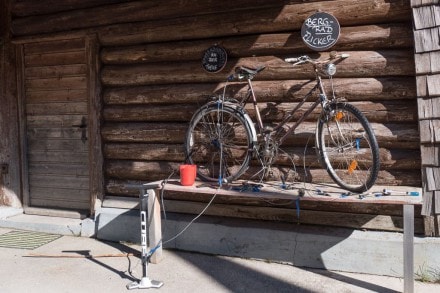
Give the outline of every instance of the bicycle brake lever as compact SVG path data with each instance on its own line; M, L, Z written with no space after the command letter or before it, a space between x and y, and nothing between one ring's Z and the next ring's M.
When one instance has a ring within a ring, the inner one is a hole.
M288 58L284 59L285 61L286 62L291 63L293 65L297 65L306 63L310 58L306 55L302 56L301 56L297 58Z

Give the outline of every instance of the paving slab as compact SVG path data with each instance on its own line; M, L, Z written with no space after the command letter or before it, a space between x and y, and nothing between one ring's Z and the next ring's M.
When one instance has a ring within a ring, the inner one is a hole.
M274 263L249 259L185 252L166 249L162 263L148 265L148 278L161 281L165 284L160 289L137 289L132 291L139 292L146 290L157 292L274 292L403 292L403 280L399 278L301 268L286 264ZM0 292L6 293L97 292L131 292L125 288L127 284L142 277L142 264L138 256L141 248L136 244L101 241L93 238L67 236L63 236L33 250L24 249L0 248ZM440 284L415 282L415 292L431 293L440 292ZM0 228L0 236L12 229Z

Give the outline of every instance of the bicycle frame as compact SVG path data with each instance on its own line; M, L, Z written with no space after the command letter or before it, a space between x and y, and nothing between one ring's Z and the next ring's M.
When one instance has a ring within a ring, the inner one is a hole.
M280 137L278 141L278 145L282 145L282 144L289 135L293 134L297 127L314 111L316 107L320 104L324 107L328 100L323 87L321 77L317 72L316 75L316 85L302 98L301 102L286 115L282 121L277 124L273 130L276 135L280 135L284 125L290 122L293 118L296 111L319 89L319 97L299 119L289 128L287 132ZM264 133L264 127L260 112L258 107L257 100L255 93L253 89L251 79L247 79L248 88L248 92L246 96L240 103L244 108L247 103L251 98L256 115L257 123L260 135Z
M311 88L292 109L288 109L281 121L264 125L252 83L254 76L266 67L260 66L254 69L243 66L235 68L235 73L228 76L227 82L234 80L247 81L247 94L240 100L225 98L227 83L224 88L223 95L219 95L203 106L194 114L187 132L185 143L185 150L190 163L199 165L199 176L207 181L230 182L238 178L245 173L253 159L258 160L263 167L250 178L261 175L261 180L275 174L285 179L284 169L277 170L271 166L280 163L284 166L283 159L278 160L279 151L288 156L294 168L295 164L294 159L284 150L280 148L288 136L293 134L300 124L305 121L320 103L322 107L317 119L315 141L318 159L333 181L342 187L353 192L363 192L371 188L378 176L380 165L379 147L372 128L364 114L354 106L335 96L332 77L336 72L336 61L348 58L348 54L335 54L330 55L329 60L319 61L313 60L307 55L296 58L287 58L283 61L296 65L308 63L313 64L315 77ZM244 107L252 101L256 116L252 121ZM331 88L327 97L322 80L328 75ZM298 111L304 112L297 116Z

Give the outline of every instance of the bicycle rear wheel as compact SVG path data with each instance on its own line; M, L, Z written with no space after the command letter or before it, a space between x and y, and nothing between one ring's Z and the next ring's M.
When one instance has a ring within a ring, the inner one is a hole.
M369 123L364 115L356 108L350 104L342 103L335 103L328 106L331 107L323 114L318 122L317 131L317 147L321 161L324 167L335 182L342 187L350 191L360 193L366 191L372 187L377 179L380 166L379 149L375 135Z
M233 181L245 172L248 167L254 144L251 128L243 113L238 111L236 106L218 103L203 107L195 113L191 121L186 135L185 150L188 163L197 165L197 173L200 179L207 181L216 181L220 183Z

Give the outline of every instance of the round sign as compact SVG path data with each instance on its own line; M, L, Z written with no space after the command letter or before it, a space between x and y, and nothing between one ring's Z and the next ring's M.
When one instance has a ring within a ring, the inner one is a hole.
M224 48L216 45L207 49L204 53L202 59L202 65L205 70L209 72L214 73L218 72L222 70L226 64L227 60L227 54Z
M304 42L307 46L313 50L318 51L323 51L328 49L332 47L337 41L339 37L340 33L340 27L339 23L335 17L327 13L323 12L318 12L308 17L304 22L302 26L301 33L302 38Z

